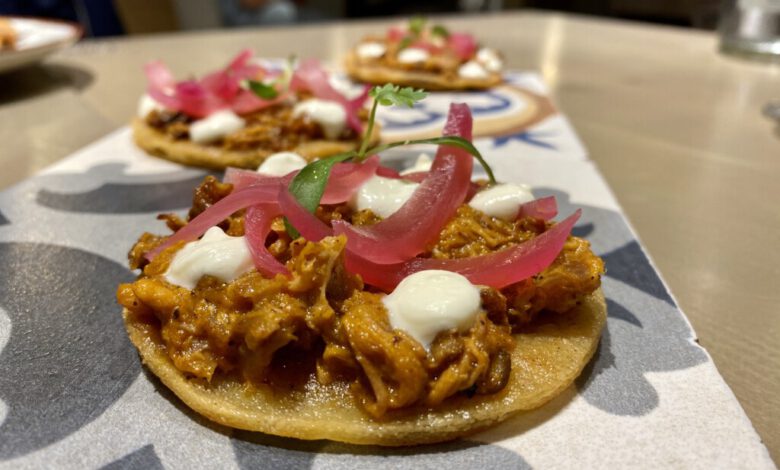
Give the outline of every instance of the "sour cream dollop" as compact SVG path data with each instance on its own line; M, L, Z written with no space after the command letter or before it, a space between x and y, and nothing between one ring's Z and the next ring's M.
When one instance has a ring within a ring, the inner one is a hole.
M306 166L307 162L303 157L296 153L292 152L280 152L271 155L265 159L257 169L258 173L271 176L283 176L288 174L293 171L298 170Z
M376 59L382 57L386 52L386 47L384 44L377 42L365 42L358 45L356 51L359 58L366 59Z
M534 199L530 186L523 184L516 184L502 183L490 187L476 193L468 205L490 216L506 220L514 220L518 212L519 206Z
M394 291L382 299L384 305L387 310L390 323L393 328L403 330L428 349L438 333L454 328L462 332L468 330L473 324L481 309L481 298L479 289L473 285L462 275L448 271L436 270L425 270L412 274L401 281Z
M503 62L501 58L495 50L488 48L482 48L477 52L476 56L476 60L484 66L488 71L495 72L499 72L503 66Z
M463 78L472 79L483 79L488 77L489 75L483 66L479 63L475 61L469 61L459 67L458 71L458 75Z
M413 47L409 47L404 49L399 52L397 58L400 63L408 64L412 64L424 62L430 57L430 55L427 50L420 48Z
M293 110L293 117L305 115L322 127L324 135L328 139L335 139L339 137L345 129L347 116L346 111L340 103L333 101L317 99L310 99L297 104Z
M370 209L373 213L382 217L387 218L398 210L412 195L419 185L415 183L393 178L387 178L375 175L366 181L355 193L350 200L349 204L353 209L358 210Z
M431 157L425 153L421 153L417 158L414 165L400 172L401 176L413 173L429 171L431 169L433 161Z
M229 110L221 110L213 113L203 119L197 120L191 124L189 130L190 138L193 142L200 143L205 143L212 142L241 129L245 127L245 121L233 112Z
M137 109L137 113L138 117L143 119L147 117L147 115L153 111L164 111L165 107L149 95L144 93L139 99Z
M232 281L242 274L247 272L254 267L252 257L244 237L232 237L227 235L218 227L211 227L200 240L188 243L176 253L164 276L168 282L192 290L203 275L210 275L227 282Z

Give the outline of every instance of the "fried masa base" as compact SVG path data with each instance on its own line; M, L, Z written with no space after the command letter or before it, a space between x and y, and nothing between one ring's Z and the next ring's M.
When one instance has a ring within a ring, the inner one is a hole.
M264 149L248 150L227 150L217 146L200 144L193 142L189 139L177 140L157 130L139 118L134 118L132 123L133 137L136 144L150 154L185 165L202 167L219 170L231 167L255 169L269 156L276 152ZM359 142L345 141L313 140L288 150L299 154L309 161L348 151L358 149ZM375 125L369 142L374 145L379 139L379 126Z
M348 443L390 446L413 445L446 441L472 433L503 420L518 412L539 407L566 389L581 372L596 350L607 315L604 296L600 288L585 298L579 306L564 314L543 315L521 333L514 335L517 343L512 355L512 370L508 386L497 394L451 397L441 406L434 409L420 407L390 412L381 420L374 420L358 408L346 384L323 386L312 377L302 389L290 392L274 390L262 385L250 388L232 379L215 379L210 383L186 378L171 362L160 339L157 327L134 318L125 309L124 318L130 339L138 349L144 364L189 407L217 423L236 428L307 440L324 439Z
M435 91L480 89L489 89L502 83L503 79L500 73L491 73L486 79L466 78L459 77L452 79L436 73L423 71L403 70L377 64L360 64L355 53L351 51L344 60L344 67L349 77L357 81L378 85L389 83L402 86L408 86Z

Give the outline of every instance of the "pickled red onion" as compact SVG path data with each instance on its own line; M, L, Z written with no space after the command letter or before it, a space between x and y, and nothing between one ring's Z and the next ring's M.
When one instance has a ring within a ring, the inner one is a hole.
M287 218L292 226L307 240L317 242L324 238L333 234L333 230L313 214L306 210L290 192L287 187L281 187L278 192L278 203L283 213Z
M380 165L376 171L376 175L388 178L398 179L402 178L399 172L392 168Z
M175 84L175 78L168 68L160 61L151 61L144 66L145 74L150 87L158 89L163 91L172 89Z
M295 71L291 80L290 87L291 91L303 91L308 90L320 99L338 102L344 107L347 115L347 123L356 133L361 134L363 130L363 125L358 115L358 111L364 104L368 96L368 86L365 86L362 94L354 99L350 100L333 88L328 80L328 74L321 66L317 59L307 59L301 63Z
M259 204L247 208L244 220L245 234L246 240L256 268L260 273L267 277L273 277L278 274L289 276L289 272L285 266L275 258L271 254L266 248L265 243L273 221L277 216L281 215L281 211L277 204Z
M221 99L208 90L201 84L195 81L190 80L181 82L175 84L175 95L179 102L178 110L188 115L198 118L205 117L218 110L228 107Z
M193 219L186 225L180 229L159 246L144 255L147 259L151 260L163 250L180 241L192 241L204 234L208 229L218 224L234 213L252 205L264 203L276 203L279 185L268 185L266 186L251 186L231 193L213 205Z
M147 93L166 108L184 113L197 118L202 118L218 110L229 108L240 114L245 114L277 103L286 98L286 94L271 100L263 100L250 91L240 87L241 80L259 78L270 74L259 65L249 63L253 55L250 50L244 50L233 59L228 66L219 71L208 74L199 81L187 80L177 83L168 68L159 61L150 62L144 67L148 83Z
M144 71L148 82L147 93L158 102L167 108L177 110L179 106L179 100L174 96L176 82L170 70L160 61L154 61L147 63L144 67Z
M233 184L235 190L243 189L248 186L257 185L275 185L282 184L286 186L290 183L298 171L294 171L284 176L274 176L266 175L250 170L241 169L232 167L228 167L225 172L223 182Z
M233 77L224 71L218 71L207 75L201 79L199 83L203 88L222 100L230 100L240 91L240 84L239 80Z
M244 49L236 56L226 68L224 72L240 79L252 78L255 77L259 74L269 74L262 66L250 62L254 54L251 49Z
M419 171L417 172L408 173L404 175L400 175L400 179L401 178L408 181L419 183L429 176L429 171Z
M477 45L472 35L465 33L451 33L448 40L450 47L460 59L465 60L469 59L476 53Z
M391 41L395 42L400 41L406 36L408 30L404 27L400 26L394 26L389 28L387 32L387 38Z
M231 104L232 110L238 114L246 114L268 107L281 103L289 98L290 94L286 92L280 93L274 98L266 100L259 97L253 92L242 88L233 99Z
M519 207L517 218L529 217L541 219L546 221L550 220L556 216L558 212L557 204L554 196L537 199L523 204Z
M266 71L258 65L249 63L253 55L252 50L246 49L241 52L231 61L229 65L222 70L209 74L200 80L200 84L207 90L218 97L226 101L232 101L242 90L240 86L241 81L247 79L255 79L262 75L266 75Z
M361 275L364 282L389 292L404 278L418 271L435 269L456 272L468 278L475 285L485 285L499 289L528 278L541 272L553 262L562 249L574 225L582 213L578 209L574 214L554 225L543 233L528 241L503 250L485 255L470 258L450 259L415 258L402 263L392 264L380 264L369 261L348 250L345 256L345 265L348 271Z
M326 189L321 200L321 204L335 204L347 201L357 190L360 186L375 174L379 165L379 157L375 155L365 160L362 164L356 164L344 163L336 165L331 171L331 176L327 184ZM349 165L354 165L349 171L342 173L341 172L333 173L339 168L345 168Z
M388 264L401 262L413 257L422 252L428 244L437 237L441 229L463 202L468 192L473 163L471 155L462 148L442 145L438 149L429 175L422 181L409 200L396 212L387 218L371 226L355 227L342 220L333 220L334 233L347 235L347 249L356 255L376 263ZM451 104L443 135L456 135L471 141L472 133L472 117L467 104Z

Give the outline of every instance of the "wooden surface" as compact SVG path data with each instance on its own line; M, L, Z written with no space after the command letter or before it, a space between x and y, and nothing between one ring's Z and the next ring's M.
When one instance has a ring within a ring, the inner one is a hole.
M446 18L452 28L468 30L506 54L509 68L539 69L552 92L553 98L568 116L600 168L708 351L767 445L775 461L780 460L780 238L780 133L759 111L767 101L780 99L780 66L740 61L717 53L716 37L712 33L539 13L525 12L479 17ZM0 76L0 188L8 186L125 123L131 118L145 83L140 68L148 59L161 58L180 74L204 72L222 65L229 56L247 45L265 56L285 57L291 52L335 61L354 41L383 23L353 22L293 28L270 28L139 37L100 41L87 41L50 59L45 65Z

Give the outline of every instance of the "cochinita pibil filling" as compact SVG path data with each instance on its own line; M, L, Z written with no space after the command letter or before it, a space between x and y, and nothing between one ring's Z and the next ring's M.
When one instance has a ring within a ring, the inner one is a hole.
M304 143L323 139L347 141L355 140L358 136L354 130L342 124L338 130L328 133L319 122L308 114L295 112L295 103L315 102L311 95L303 93L296 97L290 96L285 102L240 115L244 126L207 143L229 150L248 150L260 148L275 152L294 148ZM153 109L143 118L148 125L176 140L184 140L191 139L190 128L197 120L183 113L162 109ZM365 110L360 110L357 114L358 118L365 120L366 116Z
M290 387L290 373L302 383L313 375L319 383L348 382L358 404L370 415L379 419L387 412L416 405L435 406L455 395L492 394L506 386L511 370L510 356L514 343L512 332L523 328L537 316L563 314L599 287L603 264L585 240L569 235L551 265L532 277L498 288L471 284L458 274L426 269L405 277L389 294L367 284L347 267L346 235L327 236L316 242L300 237L292 240L280 215L272 218L264 245L268 253L288 271L288 275L265 276L249 264L233 274L198 274L195 260L184 252L207 239L233 241L245 236L246 209L236 211L208 231L199 242L177 242L160 251L150 263L144 256L169 238L144 234L129 253L131 269L143 268L138 280L119 286L117 299L132 315L157 326L168 355L175 366L195 380L211 381L217 376L231 376L248 384ZM513 249L548 233L556 225L537 215L511 219L490 215L464 202L416 259L429 260L465 260ZM336 220L348 222L358 229L377 225L383 218L369 209L356 207L354 196L350 202L318 206L315 217L331 228ZM209 176L196 191L188 222L238 190ZM176 233L187 226L187 222L171 214L160 216ZM171 266L178 261L194 269L196 278L185 279ZM472 310L455 319L448 316L448 310ZM423 318L408 309L426 308ZM437 291L449 297L436 299ZM438 314L445 323L433 321Z

